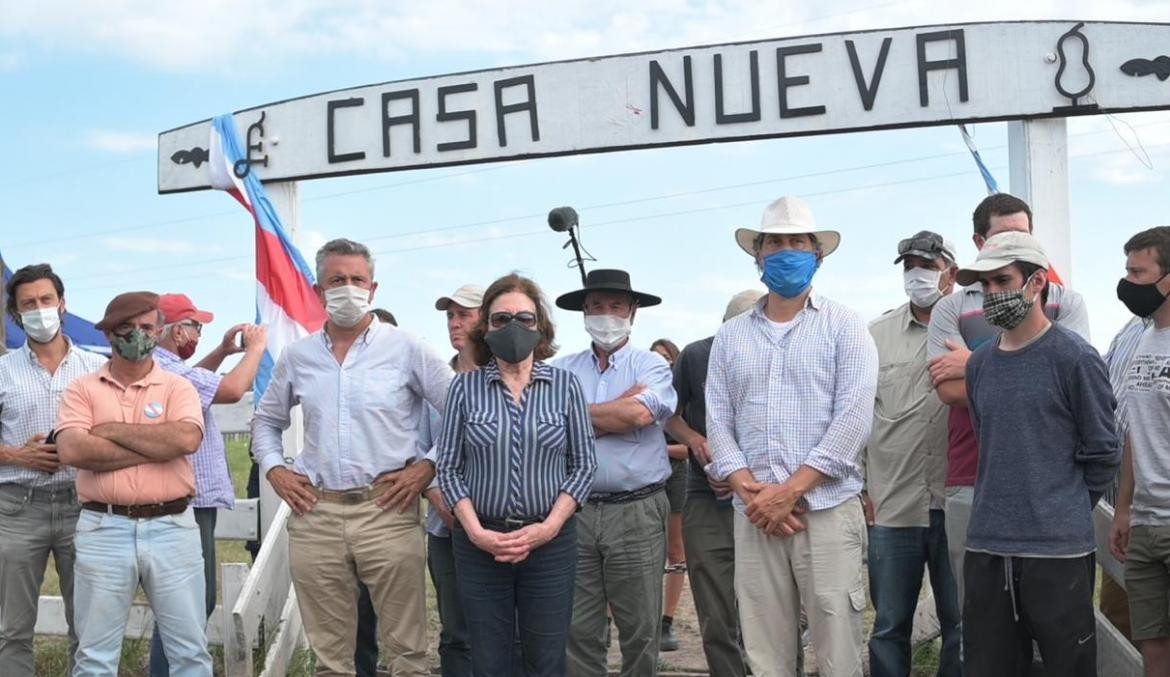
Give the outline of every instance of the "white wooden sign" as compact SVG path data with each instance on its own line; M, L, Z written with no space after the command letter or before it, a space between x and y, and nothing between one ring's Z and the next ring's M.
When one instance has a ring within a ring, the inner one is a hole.
M1170 108L1170 25L1065 21L964 24L845 33L721 45L504 68L385 83L307 96L239 111L234 118L249 147L249 162L236 169L255 171L263 181L292 180L570 154L864 130ZM209 119L159 135L159 192L166 193L209 188L208 159Z

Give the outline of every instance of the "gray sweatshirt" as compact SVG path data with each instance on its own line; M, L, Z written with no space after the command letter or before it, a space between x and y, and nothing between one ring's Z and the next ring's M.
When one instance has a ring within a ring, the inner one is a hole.
M1096 350L1073 332L1054 324L1045 334L1021 350L1006 352L998 348L998 339L976 349L968 362L966 376L971 413L980 453L967 545L968 549L1002 555L1062 557L1082 555L1096 550L1091 508L1117 472L1121 459L1114 417L1115 401L1106 366Z

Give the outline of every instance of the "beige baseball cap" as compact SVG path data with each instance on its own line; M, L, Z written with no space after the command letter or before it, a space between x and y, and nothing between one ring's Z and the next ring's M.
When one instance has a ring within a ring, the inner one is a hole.
M754 289L750 289L739 292L731 298L726 308L723 320L725 322L751 309L760 299L766 295L766 292Z
M481 307L485 291L484 288L474 284L466 284L459 287L455 292L448 296L442 296L435 303L436 310L445 311L451 303L455 303L466 308L472 309Z
M1046 270L1050 267L1048 258L1038 240L1029 233L1014 231L998 233L987 240L974 262L960 269L957 276L957 282L965 287L978 281L980 273L994 271L1016 262L1025 262L1034 264Z

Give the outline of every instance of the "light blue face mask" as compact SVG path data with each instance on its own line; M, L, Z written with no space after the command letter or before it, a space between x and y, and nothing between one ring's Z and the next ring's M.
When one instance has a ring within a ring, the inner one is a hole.
M819 266L819 258L816 252L797 250L781 250L764 258L763 272L761 279L770 290L785 298L796 298L808 289Z

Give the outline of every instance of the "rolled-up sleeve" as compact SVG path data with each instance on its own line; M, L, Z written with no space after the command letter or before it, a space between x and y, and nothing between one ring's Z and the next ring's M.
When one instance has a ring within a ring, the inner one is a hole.
M282 434L291 424L290 409L294 405L290 375L289 354L287 349L278 360L273 371L273 375L255 412L252 421L252 454L255 461L260 467L261 476L265 476L272 468L284 465L284 454Z
M717 333L710 353L707 379L705 391L708 441L713 457L713 472L708 473L717 480L722 481L732 474L748 467L746 456L739 447L735 433L735 411L729 394L727 361L729 356L723 332Z
M650 411L656 423L663 423L675 414L678 399L673 384L673 374L668 363L660 355L650 353L645 356L644 362L639 367L637 377L637 383L646 385L646 390L634 397Z
M443 425L436 447L436 468L439 487L447 504L452 508L461 500L469 497L470 493L464 478L464 453L463 430L465 422L463 402L464 398L466 375L461 375L451 382L444 408Z
M837 369L832 419L820 440L811 451L804 464L831 478L844 477L855 468L859 452L866 443L871 430L878 373L878 354L872 338L861 319L855 318L842 327L836 338Z
M589 406L585 400L578 377L566 371L567 378L567 390L566 407L568 442L566 465L567 474L560 487L560 491L566 493L580 505L584 504L589 494L597 466L593 430L589 415Z

